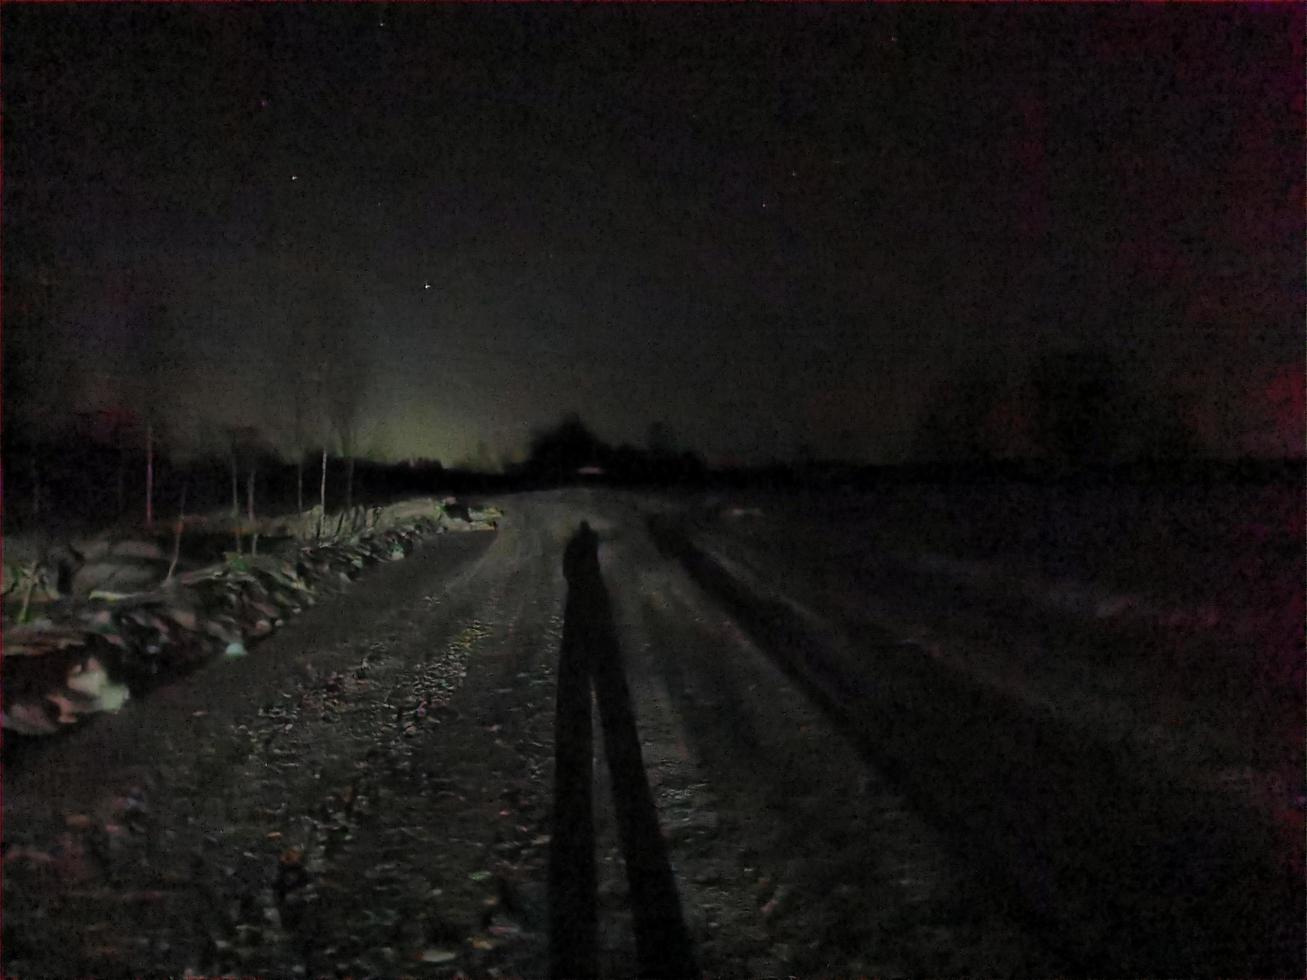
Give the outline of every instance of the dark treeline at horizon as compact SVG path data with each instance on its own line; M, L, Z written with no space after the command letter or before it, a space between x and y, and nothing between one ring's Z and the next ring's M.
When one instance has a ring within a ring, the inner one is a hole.
M880 465L835 459L806 458L729 466L710 466L699 454L664 444L645 447L604 443L574 414L534 434L528 458L493 471L446 465L435 459L416 459L393 463L327 454L326 509L333 512L349 505L375 505L410 496L505 493L580 484L635 488L732 489L868 488L913 482L969 484L1005 481L1101 484L1105 482L1304 483L1303 459L1170 457L1104 458L972 458ZM170 453L166 444L156 445L152 461L139 440L115 442L72 430L56 438L3 441L4 525L9 532L47 525L81 529L113 525L144 527L147 481L152 479L154 525L168 528L183 507L189 515L236 510L242 515L278 516L318 506L322 476L321 450L305 453L298 471L294 461L257 441L199 455Z

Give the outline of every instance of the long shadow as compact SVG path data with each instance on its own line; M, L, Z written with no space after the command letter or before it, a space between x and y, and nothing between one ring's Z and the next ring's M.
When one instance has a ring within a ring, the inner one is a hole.
M595 850L592 785L593 737L591 715L591 652L585 634L582 592L569 586L560 654L556 704L554 808L549 870L551 976L557 978L590 978L598 975Z
M628 879L640 975L644 977L698 977L698 970L644 766L637 726L614 624L610 598L600 572L597 536L585 521L568 543L563 560L568 589L559 677L555 833L551 853L551 969L555 977L594 975L594 859L593 818L590 799L590 754L589 693L592 680L603 730L605 751L613 786L614 805ZM584 868L586 874L569 877L569 868ZM584 777L564 769L585 769ZM584 730L584 748L576 733ZM584 702L585 721L578 717ZM566 825L579 816L575 826Z
M1125 749L1088 738L1036 710L994 695L905 646L869 647L863 676L823 677L835 664L823 658L805 628L781 605L755 596L672 524L650 520L650 529L663 552L680 560L692 578L715 597L873 763L893 779L990 885L993 901L1006 904L1069 963L1073 972L1103 975L1302 975L1303 894L1269 832L1234 813L1213 810L1211 797L1194 793Z

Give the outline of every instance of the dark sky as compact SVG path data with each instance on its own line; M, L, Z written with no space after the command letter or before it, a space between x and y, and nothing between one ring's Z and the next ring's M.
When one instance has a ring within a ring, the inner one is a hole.
M944 384L982 363L1013 371L1043 351L1098 343L1136 356L1154 383L1182 394L1188 418L1215 452L1299 450L1303 360L1303 17L1301 5L1023 7L235 5L5 5L2 13L6 269L28 248L53 270L61 342L77 354L83 402L115 400L143 309L163 301L188 339L173 385L176 417L258 421L281 366L275 354L291 317L316 301L347 309L372 363L366 446L381 456L430 455L455 461L484 440L493 454L520 452L531 429L575 409L606 439L639 441L656 418L710 458L788 456L798 444L875 461L907 456L922 411Z

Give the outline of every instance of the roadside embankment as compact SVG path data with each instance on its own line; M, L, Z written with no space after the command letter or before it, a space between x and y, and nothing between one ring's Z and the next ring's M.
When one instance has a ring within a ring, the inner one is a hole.
M405 558L427 536L452 531L494 529L500 511L461 505L449 498L407 501L390 507L329 516L327 532L319 542L307 543L292 526L281 545L257 555L228 552L220 562L170 576L155 558L127 542L96 543L90 561L105 566L116 560L138 566L131 592L98 588L79 594L45 596L40 603L23 602L22 610L37 613L30 621L5 627L0 700L0 727L25 737L57 734L95 713L117 710L127 699L218 656L244 656L250 643L272 632L288 618L342 588L373 564ZM315 525L311 514L297 520Z

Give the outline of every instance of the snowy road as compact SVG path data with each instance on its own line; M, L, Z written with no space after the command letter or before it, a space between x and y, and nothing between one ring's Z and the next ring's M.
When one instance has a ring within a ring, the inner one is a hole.
M1202 735L1200 751L1157 735L1147 671L1095 689L1079 683L1095 650L1122 658L1129 636L1072 635L1059 662L1033 667L1035 619L1004 630L1005 607L990 595L947 602L939 576L914 581L830 550L815 533L798 540L682 517L677 505L635 495L579 490L506 498L499 532L444 536L359 580L344 597L311 609L240 661L217 663L57 742L10 758L4 778L4 973L10 976L238 974L273 976L527 975L550 971L550 901L573 900L548 869L559 840L553 763L559 743L591 745L594 820L562 828L569 848L594 849L595 930L568 939L595 947L565 952L611 976L640 972L637 936L651 909L633 918L622 841L647 787L694 962L706 975L1301 974L1301 820L1252 793L1228 792L1211 779L1249 748L1214 718L1189 718L1202 698L1168 698L1159 710ZM563 572L563 550L582 518L595 525L606 612L627 683L599 694L634 714L643 769L612 748L623 712L594 710L593 744L555 727L560 646L578 619Z

